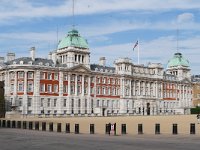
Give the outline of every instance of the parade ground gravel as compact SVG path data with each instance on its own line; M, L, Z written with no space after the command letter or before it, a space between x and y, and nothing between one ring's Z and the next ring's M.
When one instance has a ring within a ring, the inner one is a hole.
M199 150L200 144L200 136L198 135L143 135L138 135L132 136L134 135L113 136L94 134L95 135L85 134L73 134L61 133L42 131L26 130L20 129L14 129L0 128L0 150L40 150L38 149L45 150L195 150Z

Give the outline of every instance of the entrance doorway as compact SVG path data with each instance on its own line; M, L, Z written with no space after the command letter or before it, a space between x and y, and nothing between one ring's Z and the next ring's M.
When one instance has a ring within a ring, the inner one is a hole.
M147 115L150 115L150 103L147 103Z
M103 108L102 111L102 116L106 116L105 115L106 111L105 113L106 109L107 108Z

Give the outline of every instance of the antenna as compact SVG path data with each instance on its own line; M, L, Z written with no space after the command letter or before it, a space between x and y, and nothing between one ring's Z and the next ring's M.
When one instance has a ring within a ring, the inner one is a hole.
M73 14L72 18L73 16L72 21L72 27L74 30L75 24L75 22L74 24L75 20L74 15L74 8L75 10L74 6L75 4L74 0L72 0L72 16Z

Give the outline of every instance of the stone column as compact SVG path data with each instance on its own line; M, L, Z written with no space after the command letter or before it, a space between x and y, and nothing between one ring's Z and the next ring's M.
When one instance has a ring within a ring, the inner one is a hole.
M85 89L84 84L84 75L82 75L82 89L81 87L82 91L81 94L82 92L82 96L86 95L84 93L84 87Z
M72 75L68 74L68 96L72 95L71 94L71 76Z
M13 72L15 73L14 82L14 91L13 92L14 96L17 96L17 71Z
M125 96L125 81L124 80L126 79L122 78L121 80L122 84L121 83L122 87L122 95L124 99Z
M131 78L129 82L130 89L128 90L130 90L129 92L129 96L131 99L132 95L132 87Z
M88 95L90 98L91 92L91 77L89 75L88 80Z
M140 84L141 84L139 80L138 83L138 95L141 95L141 91Z
M77 80L77 73L75 76L75 96L77 96L77 87L78 83Z
M63 73L61 70L59 73L59 86L58 84L59 88L59 95L58 102L57 105L58 103L57 109L58 107L58 112L56 113L61 114L62 114L62 108L63 104L62 106L63 102Z
M34 86L33 90L34 89L33 93L33 97L32 102L33 100L33 107L32 105L33 111L34 114L39 114L40 112L40 101L39 103L40 99L40 71L38 70L37 69L34 73Z
M27 93L27 70L25 70L24 73L24 95L28 94Z

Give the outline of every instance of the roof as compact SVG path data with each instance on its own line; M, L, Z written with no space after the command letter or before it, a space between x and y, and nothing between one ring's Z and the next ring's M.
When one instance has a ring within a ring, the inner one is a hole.
M35 61L33 61L31 57L20 57L22 58L18 58L13 60L6 63L7 65L16 64L20 64L23 60L23 64L28 64L32 63L32 65L37 65L44 64L42 65L49 64L49 66L52 66L54 64L52 60L48 59L40 58L35 58Z
M109 72L115 73L113 72L115 72L115 68L113 67L104 66L96 64L91 64L90 67L91 70L96 71Z
M69 34L61 40L58 44L57 50L58 49L60 49L71 46L74 47L86 49L90 48L89 47L87 41L87 40L80 36L80 35L77 30L73 29L67 33Z
M174 58L171 58L168 62L168 66L167 64L168 68L180 66L187 67L189 67L189 61L185 58L183 57L181 53L175 53L173 57Z

